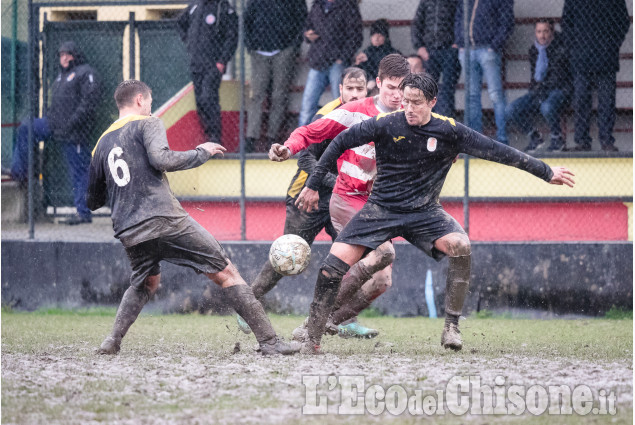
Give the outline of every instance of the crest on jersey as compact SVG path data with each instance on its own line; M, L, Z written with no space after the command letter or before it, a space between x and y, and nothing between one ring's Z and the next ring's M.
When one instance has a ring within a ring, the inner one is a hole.
M208 25L212 25L216 21L216 17L212 14L210 14L205 17L205 21Z
M430 152L432 152L436 150L437 146L437 139L433 137L429 137L427 141L427 150Z
M75 72L72 72L69 76L68 74L67 81L69 82L73 80L75 76Z

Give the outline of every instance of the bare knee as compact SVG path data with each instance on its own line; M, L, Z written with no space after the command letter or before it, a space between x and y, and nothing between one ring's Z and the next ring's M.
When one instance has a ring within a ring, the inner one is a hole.
M435 243L435 247L450 257L455 257L469 255L471 254L471 244L467 235L460 233L452 233L441 238Z
M149 276L145 279L144 283L145 289L150 297L151 297L155 294L158 289L160 285L160 273L159 275Z
M379 256L380 263L384 268L393 263L395 259L395 252L393 244L390 242L386 242L377 248L377 252Z
M247 284L242 278L236 267L229 260L227 266L222 271L215 273L209 273L205 275L218 285L223 288L233 286L239 284Z
M392 285L391 271L387 268L376 273L371 280L366 283L362 288L362 290L368 300L371 301L378 297L382 294L386 292Z
M373 271L377 270L378 271L383 269L390 265L394 261L395 257L395 251L393 245L389 242L385 242L376 249L367 257L368 265L371 266L371 270Z

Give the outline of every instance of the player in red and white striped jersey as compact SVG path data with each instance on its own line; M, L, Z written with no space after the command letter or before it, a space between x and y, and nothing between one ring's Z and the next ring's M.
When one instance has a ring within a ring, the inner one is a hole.
M283 145L273 144L268 156L274 161L283 161L314 143L333 138L354 125L383 113L393 112L401 107L402 95L398 88L404 77L410 72L407 60L399 54L393 54L385 57L380 63L377 80L379 95L346 104L308 125L296 129ZM391 274L391 264L394 259L394 248L390 242L386 242L354 266L343 280L333 312L332 322L336 325L354 318L392 285ZM366 203L376 175L375 150L373 142L359 147L345 151L338 160L338 175L331 199L330 206L331 220L336 230L340 232L348 222ZM351 336L375 337L378 333L372 330L364 331L357 323L353 322L347 326ZM298 339L302 339L300 328L293 333ZM303 205L299 202L298 207L303 210Z

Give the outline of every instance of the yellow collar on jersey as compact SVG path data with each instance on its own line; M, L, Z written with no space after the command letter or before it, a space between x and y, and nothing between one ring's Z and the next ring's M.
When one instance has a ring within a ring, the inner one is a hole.
M125 117L120 119L119 119L112 124L100 137L93 150L90 156L93 156L99 143L103 137L107 134L123 127L128 123L133 121L146 119L151 116L139 115L129 115Z

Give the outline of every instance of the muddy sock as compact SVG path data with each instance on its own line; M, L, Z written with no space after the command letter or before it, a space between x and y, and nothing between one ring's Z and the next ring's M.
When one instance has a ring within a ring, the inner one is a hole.
M364 283L365 283L372 278L374 272L361 261L359 261L351 267L348 273L343 278L341 282L340 289L335 302L334 310L338 310L356 293L360 290Z
M123 296L117 312L112 332L112 337L119 343L126 334L130 327L135 321L142 309L149 299L149 295L146 289L138 289L132 286L130 286L126 291Z
M259 273L253 282L251 286L254 296L259 300L266 294L273 289L282 278L283 276L275 271L272 266L270 262L267 260L261 269Z
M461 316L464 302L468 291L470 275L471 261L471 255L466 256L450 257L446 284L445 305L445 311L447 315Z
M457 326L458 328L459 324L459 318L460 316L447 313L445 319L445 326L447 327L451 324L453 324Z
M261 343L269 341L277 336L262 305L254 296L252 289L248 285L240 284L221 289L228 303L245 321L251 328L258 342Z
M333 313L331 319L335 325L339 325L357 316L362 311L371 305L372 301L367 298L363 291L359 290L340 308Z
M311 304L309 317L307 326L309 338L314 345L319 345L324 332L327 320L332 310L339 288L342 278L350 268L349 265L337 257L329 253L322 266L319 272L315 288L314 297Z

